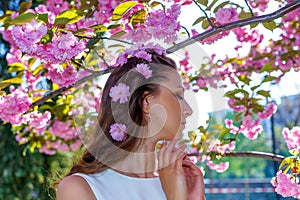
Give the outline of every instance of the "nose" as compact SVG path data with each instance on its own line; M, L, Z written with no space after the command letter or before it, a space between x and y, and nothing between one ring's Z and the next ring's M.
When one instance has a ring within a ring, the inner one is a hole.
M193 111L192 109L186 100L184 100L183 109L183 113L185 117L188 117L192 115Z

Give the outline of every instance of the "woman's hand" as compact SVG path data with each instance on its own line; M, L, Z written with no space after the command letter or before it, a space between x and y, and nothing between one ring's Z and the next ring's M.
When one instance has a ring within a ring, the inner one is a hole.
M183 159L185 155L184 151L187 145L183 145L178 148L175 147L177 139L173 139L168 146L165 141L158 153L158 167L159 177L161 181L162 187L165 193L168 200L188 200L188 190L184 171L183 166Z
M205 191L203 175L200 169L191 161L190 161L188 157L187 157L183 160L182 165L184 172L187 185L188 195L188 200L205 200Z

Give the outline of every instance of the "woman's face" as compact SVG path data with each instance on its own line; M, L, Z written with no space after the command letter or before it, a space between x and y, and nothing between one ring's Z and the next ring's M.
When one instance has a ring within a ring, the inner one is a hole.
M186 122L186 118L192 114L192 110L184 98L184 89L181 77L180 76L177 71L174 70L169 73L165 82L161 83L160 94L155 97L153 106L151 108L150 112L151 122L151 126L155 128L154 132L156 132L159 140L164 139L171 140L175 137L180 138L182 137L182 132L185 127Z

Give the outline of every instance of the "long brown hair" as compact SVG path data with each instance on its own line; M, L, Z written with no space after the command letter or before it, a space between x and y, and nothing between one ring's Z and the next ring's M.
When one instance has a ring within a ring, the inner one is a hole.
M143 128L147 123L143 111L143 101L145 97L145 93L155 95L159 94L159 82L165 81L167 80L167 76L171 69L176 69L176 65L174 61L164 55L158 55L154 52L147 52L152 54L152 59L150 63L145 62L143 59L134 57L129 58L126 64L116 67L111 74L108 79L103 90L101 102L100 112L98 116L98 124L92 141L83 154L78 163L73 166L68 174L69 175L76 173L92 174L100 172L112 166L127 157L126 152L134 152L143 141L143 136L140 134L145 134ZM127 103L123 104L112 102L109 93L111 88L121 82L129 86L131 95L129 100ZM125 141L117 141L112 138L109 132L110 126L115 123L124 123L127 127L127 132L129 133ZM141 74L134 69L138 63L147 63L152 71L152 76L147 79ZM125 151L116 151L116 148L121 149Z

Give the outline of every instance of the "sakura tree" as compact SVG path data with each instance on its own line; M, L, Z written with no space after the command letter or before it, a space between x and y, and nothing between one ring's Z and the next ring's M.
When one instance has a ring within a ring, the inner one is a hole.
M160 49L155 42L163 46L169 54L181 50L186 51L180 62L179 71L188 88L196 92L213 88L224 88L228 106L234 111L235 119L225 119L224 124L208 124L190 132L188 142L191 147L190 155L196 155L197 164L204 163L211 168L220 172L225 170L230 163L222 162L217 165L214 161L223 156L234 156L238 155L253 156L282 161L277 174L271 181L277 193L285 197L291 196L300 199L300 185L299 181L300 165L299 157L300 145L300 130L298 126L290 130L286 128L282 130L282 134L292 155L286 158L279 156L254 152L234 153L237 135L241 134L253 141L263 130L261 120L269 118L276 112L277 106L273 103L266 104L266 99L272 97L270 91L264 86L274 82L280 82L283 75L300 69L300 1L284 0L272 1L266 0L232 1L210 0L140 1L96 0L46 0L44 4L33 7L31 2L22 2L17 12L7 10L1 19L2 26L0 30L3 38L10 43L10 49L6 58L9 65L8 71L14 78L0 81L0 117L4 123L10 123L17 141L31 151L37 150L41 153L52 155L59 151L64 152L75 150L84 142L78 133L89 129L93 125L94 113L98 112L102 87L99 83L102 76L111 72L116 64L124 62L130 53L146 47ZM232 33L240 44L228 48L236 50L238 56L219 59L217 55L210 55L206 63L196 67L192 67L190 53L185 48L194 43L208 44L217 43L219 39L225 38ZM186 7L195 7L199 10L190 20L194 20L192 28L188 28L179 19L181 10ZM280 33L277 38L271 38L267 44L262 42L266 35L276 31ZM248 54L243 56L238 52L250 45ZM258 75L262 78L258 82L253 75ZM267 31L261 32L260 23ZM121 52L121 56L117 60L116 55ZM187 39L181 40L182 34ZM146 66L139 66L143 71Z

